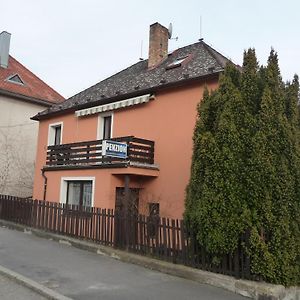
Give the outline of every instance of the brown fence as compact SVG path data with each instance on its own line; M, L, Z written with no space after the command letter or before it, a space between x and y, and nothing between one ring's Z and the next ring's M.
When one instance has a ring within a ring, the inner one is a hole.
M114 247L145 255L151 255L161 259L194 267L200 269L247 279L258 279L250 271L250 259L246 254L243 246L247 241L247 235L242 236L235 252L221 257L216 257L216 255L206 252L196 241L195 235L182 220L178 220L155 217L148 217L141 215L133 217L125 217L109 209L94 208L73 206L58 203L19 198L10 196L0 195L0 218L6 220L32 227L56 233L89 240L97 243Z
M139 138L132 136L128 136L124 137L112 138L111 141L126 143L128 147L128 156L126 160L120 158L103 156L102 151L102 140L89 141L66 144L48 146L46 162L46 165L52 167L58 167L76 165L108 164L121 163L126 163L127 160L133 162L149 164L154 164L154 142L149 140Z

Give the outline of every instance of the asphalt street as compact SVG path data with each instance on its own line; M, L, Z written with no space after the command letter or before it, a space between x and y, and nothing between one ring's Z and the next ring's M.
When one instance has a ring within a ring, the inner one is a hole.
M30 234L0 227L0 265L21 274L62 294L74 299L123 299L173 299L238 300L247 299L239 295L214 287L179 278L154 271L135 265L122 262L112 258L82 250L50 240L43 239Z

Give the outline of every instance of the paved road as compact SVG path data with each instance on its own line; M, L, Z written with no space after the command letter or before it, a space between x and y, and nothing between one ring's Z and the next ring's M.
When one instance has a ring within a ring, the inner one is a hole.
M17 283L13 280L0 275L0 299L3 300L45 300L47 299L25 287Z
M26 276L73 299L123 299L175 299L236 300L242 300L246 298L221 289L168 275L116 260L108 257L95 254L53 241L40 238L35 236L5 228L0 228L0 265Z

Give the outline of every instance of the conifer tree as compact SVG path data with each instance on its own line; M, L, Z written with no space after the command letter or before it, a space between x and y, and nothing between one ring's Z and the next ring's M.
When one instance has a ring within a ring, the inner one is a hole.
M242 193L240 181L237 175L240 171L239 169L242 152L242 141L239 130L244 114L244 107L239 89L240 75L233 65L229 65L220 81L220 86L218 91L209 95L206 90L202 103L198 108L198 115L203 116L198 121L195 128L194 139L194 150L192 174L190 183L187 192L188 197L187 203L186 218L190 220L194 226L198 228L198 238L201 243L206 245L207 250L216 253L220 253L224 251L233 251L237 245L237 241L244 224L239 223L238 221L243 213ZM247 220L246 216L243 220Z
M300 284L300 134L298 101L299 89L298 76L294 77L292 83L283 84L276 54L272 49L266 67L258 67L254 48L244 52L243 71L239 72L233 65L228 65L220 81L219 89L211 93L205 91L203 101L198 107L198 118L194 133L194 149L190 182L187 189L185 218L197 233L197 239L206 250L215 255L231 253L236 249L240 235L250 231L250 239L245 249L251 258L251 270L255 274L270 282L286 284Z

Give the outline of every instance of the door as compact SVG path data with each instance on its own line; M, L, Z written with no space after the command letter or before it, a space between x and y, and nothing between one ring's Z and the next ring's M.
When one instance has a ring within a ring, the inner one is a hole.
M137 224L139 201L139 189L134 188L130 188L129 191L128 214L125 214L125 207L126 203L125 194L125 188L121 187L116 188L115 213L115 243L116 247L122 248L126 246L133 247L137 241L137 229L138 224ZM128 240L129 245L126 244Z
M129 192L128 215L132 216L136 216L138 215L139 197L139 189L135 188L131 188L130 187ZM123 214L125 211L125 188L123 187L118 187L117 186L116 191L115 211Z

